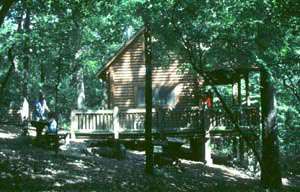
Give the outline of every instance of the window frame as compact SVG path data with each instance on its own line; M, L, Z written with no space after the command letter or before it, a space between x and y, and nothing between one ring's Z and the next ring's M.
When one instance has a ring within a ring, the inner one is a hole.
M167 94L169 94L168 97L174 94L174 96L172 96L174 100L175 101L171 104L165 103L167 104L161 104L158 106L163 107L174 107L178 102L178 96L180 95L175 92L174 91L176 87L177 86L166 86L156 85L156 86L152 88L152 92L153 104L155 106L157 104L155 100L156 99L154 93L155 95L156 90L159 89L167 88L171 88L171 91ZM143 108L147 105L145 105L145 101L144 99L144 104L139 104L139 97L138 99L139 94L139 90L142 88L144 91L145 89L145 85L144 84L140 84L135 86L135 95L134 93L135 99L135 106L138 108ZM144 92L144 97L145 95L145 91Z

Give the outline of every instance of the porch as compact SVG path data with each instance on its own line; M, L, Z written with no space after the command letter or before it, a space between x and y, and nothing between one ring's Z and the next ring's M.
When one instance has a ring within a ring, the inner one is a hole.
M177 137L199 137L204 135L207 137L227 136L228 137L240 135L240 132L233 127L232 123L225 112L220 108L200 109L198 107L188 110L182 111L159 109L157 108L152 110L152 133L154 138L162 138L174 136ZM111 110L73 110L71 114L71 134L77 138L107 138L130 139L144 139L144 129L145 109L129 109L125 111L121 111L116 107ZM242 107L231 108L238 123L240 128L245 134L258 135L260 122L259 111L258 107L254 106L246 106Z

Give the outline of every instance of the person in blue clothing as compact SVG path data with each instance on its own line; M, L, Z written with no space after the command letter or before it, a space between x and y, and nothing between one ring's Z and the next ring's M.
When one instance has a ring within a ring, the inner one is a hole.
M56 116L54 112L50 112L48 116L49 117L48 122L48 126L46 132L47 133L57 133L58 129L57 130L57 125Z
M38 100L35 100L33 104L34 106L33 116L34 120L38 121L42 120L46 120L46 113L51 111L48 109L50 108L48 108L46 100L44 94L40 92L40 95Z

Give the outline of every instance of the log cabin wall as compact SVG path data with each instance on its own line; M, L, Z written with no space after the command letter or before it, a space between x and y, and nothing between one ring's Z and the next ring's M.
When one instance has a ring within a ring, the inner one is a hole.
M126 48L114 61L107 69L110 78L107 79L110 91L110 107L118 106L122 110L133 108L143 108L144 106L139 104L138 98L141 90L144 88L145 78L144 46L144 37L142 33L131 43ZM179 63L175 56L171 58L170 65L168 68L154 67L152 80L153 88L153 95L157 90L166 91L172 91L172 94L175 94L175 101L172 106L164 104L165 107L170 107L183 110L182 109L193 105L192 92L195 79L192 75L186 72L179 72L178 67Z

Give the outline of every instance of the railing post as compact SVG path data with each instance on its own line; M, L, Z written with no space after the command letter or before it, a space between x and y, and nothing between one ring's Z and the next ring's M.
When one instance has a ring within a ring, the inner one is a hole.
M73 139L71 140L76 139L75 130L79 129L78 128L78 122L76 118L76 112L77 111L73 110L71 112L71 118L70 116L71 122L71 126L70 130L71 134L71 139Z
M120 124L119 123L119 109L116 105L113 109L113 125L114 139L117 139L115 140L119 139Z

